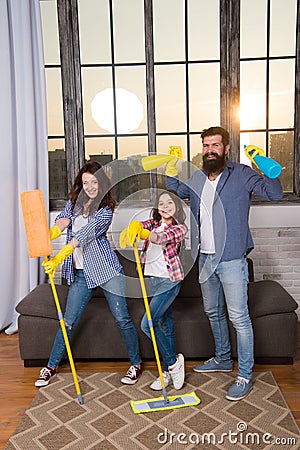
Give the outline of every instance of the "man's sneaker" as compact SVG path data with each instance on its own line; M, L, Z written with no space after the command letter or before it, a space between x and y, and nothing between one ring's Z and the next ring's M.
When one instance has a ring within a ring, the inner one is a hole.
M162 390L162 386L161 381L159 376L150 386L151 389L156 390ZM163 373L163 378L165 387L167 387L171 382L171 376L169 372L165 371Z
M237 401L242 399L246 397L252 388L252 384L251 381L241 377L237 377L237 378L234 383L230 388L228 392L227 391L226 399L234 401Z
M135 366L130 366L126 374L121 380L121 381L123 384L132 385L136 383L142 371L141 366L137 365L133 365Z
M183 386L185 377L184 357L181 353L177 355L177 360L173 365L168 367L172 382L175 389L178 390Z
M40 372L39 378L36 380L35 385L36 387L40 387L47 386L52 378L56 375L56 369L53 369L47 366L41 369Z
M215 372L231 372L233 369L233 364L232 360L218 362L214 357L201 364L196 366L192 369L196 372L204 373Z

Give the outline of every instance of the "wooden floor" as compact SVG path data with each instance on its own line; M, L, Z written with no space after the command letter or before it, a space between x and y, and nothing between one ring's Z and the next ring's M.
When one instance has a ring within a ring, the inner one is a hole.
M10 436L18 424L25 411L28 407L37 392L34 383L39 371L38 367L24 368L23 363L19 356L18 339L18 333L8 337L3 331L0 335L0 449L4 448ZM272 371L273 374L285 398L288 405L300 428L300 322L298 328L298 353L293 365L255 365L254 371ZM117 372L125 372L128 367L128 362L76 362L76 368L78 372L108 371ZM154 361L146 361L143 366L146 369L156 369L156 365ZM186 370L190 372L197 361L186 361ZM70 371L68 364L61 367L60 371Z

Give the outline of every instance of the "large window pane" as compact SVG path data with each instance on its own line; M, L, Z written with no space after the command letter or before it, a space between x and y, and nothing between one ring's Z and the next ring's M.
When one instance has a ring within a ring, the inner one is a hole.
M118 138L118 149L119 153L118 157L121 158L129 157L130 156L134 158L132 159L136 159L134 155L146 155L148 151L148 140L146 136L131 136L129 137L124 137Z
M185 72L185 66L173 65L168 66L157 66L155 69L156 104L156 127L158 132L181 131L186 131L186 113Z
M241 0L241 22L240 26L241 40L241 58L256 57L264 57L267 53L267 0ZM280 1L283 5L284 2Z
M130 62L145 62L144 26L144 5L142 0L113 0L114 40L115 63Z
M135 192L139 192L138 196L134 196L135 200L148 200L149 196L150 179L148 174L142 169L141 158L147 154L147 137L133 136L118 138L118 145L119 155L117 161L115 158L115 153L112 149L114 148L114 138L85 138L86 152L88 156L87 159L95 159L105 166L112 183L114 196L120 201L127 198Z
M288 56L295 55L296 31L297 4L297 0L272 0L270 4L271 7L270 12L271 17L270 26L270 56Z
M143 133L147 132L147 111L146 88L145 66L135 66L133 67L116 67L116 85L117 89L127 90L126 91L123 102L118 104L125 114L122 116L117 113L117 122L118 132L127 133L134 131L134 132Z
M60 150L63 149L64 151L65 147L65 140L63 139L49 138L48 141L48 149L50 152L54 151L58 149Z
M190 131L196 131L201 130L220 122L220 87L219 64L212 63L210 64L190 64L189 69L189 94L190 116Z
M219 30L219 0L210 0L209 2L204 0L188 0L188 38L189 60L203 60L220 59Z
M269 138L270 140L269 145L270 149L269 156L271 157L281 164L284 168L280 176L280 178L284 191L289 192L293 192L293 176L294 154L294 131L289 131L287 132L271 133Z
M115 145L114 138L108 137L102 138L85 138L85 157L88 161L88 159L97 159L102 164L103 164L115 158Z
M82 68L82 81L83 103L83 113L85 134L106 134L109 132L99 125L92 116L92 111L91 106L96 95L112 86L112 77L110 68ZM99 114L107 114L108 109L112 109L112 104L106 104L105 102L99 104Z
M62 92L61 79L61 73L60 68L46 68L45 71L46 86L47 106L48 135L53 136L60 136L64 135L63 108Z
M136 200L149 200L150 177L149 172L145 172L142 167L142 154L132 154L125 158L120 158L111 162L107 166L111 181L114 188L113 193L119 202L125 199L130 204L132 200L136 206ZM135 195L131 194L138 193Z
M190 135L190 158L191 162L195 167L200 168L202 165L202 141L200 137L200 133L196 134ZM218 123L220 122L215 122Z
M265 128L266 126L266 61L252 61L250 62L241 62L241 86L240 93L241 91L240 108L240 124L241 130L247 130Z
M245 153L244 148L249 145L254 145L262 149L266 152L266 132L244 132L240 134L240 162L249 166L252 167L252 163Z
M270 128L292 128L294 125L294 93L295 79L294 75L295 71L295 65L294 60L270 60L270 91L269 114L269 124Z
M158 153L163 154L167 154L170 146L180 146L182 150L183 158L185 161L187 158L187 136L185 135L175 135L169 134L171 135L163 136L157 136L156 140L157 152Z
M284 168L280 176L280 179L284 192L293 192L293 178L294 144L294 131L289 131L287 132L278 132L269 134L269 138L268 147L269 147L268 156L272 158L276 161L281 164ZM240 159L241 163L248 165L256 170L258 170L256 166L251 164L251 162L245 154L244 150L244 146L249 145L255 145L261 148L266 152L266 133L262 132L254 132L250 133L241 133L241 150Z
M82 75L83 97L83 110L85 134L101 134L114 133L114 108L112 88L112 79L111 68L82 68ZM147 127L146 120L146 103L145 80L145 71L144 67L136 67L116 68L116 79L117 125L118 133L128 133L134 130L137 132L146 132Z
M45 1L40 2L40 6L42 25L43 40L44 52L44 61L45 65L60 64L59 40L58 29L57 6L56 1L51 0L47 1L43 0Z
M111 63L110 37L109 0L78 0L79 30L81 61L82 64L91 63Z
M180 0L153 0L153 12L154 44L154 61L174 61L185 60L185 49L184 26L184 1Z
M67 194L67 176L66 165L65 144L64 139L49 139L48 142L49 151L48 155L49 173L49 197L51 200L55 199L66 198Z

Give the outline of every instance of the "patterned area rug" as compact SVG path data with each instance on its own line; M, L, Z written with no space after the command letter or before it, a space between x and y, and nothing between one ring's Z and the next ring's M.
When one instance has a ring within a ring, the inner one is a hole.
M179 391L168 388L168 394L176 395L195 391L201 401L200 405L178 409L140 414L134 414L130 405L130 400L140 400L160 397L162 393L150 390L149 385L156 377L157 373L145 371L135 386L120 385L120 373L79 373L80 387L84 401L83 406L78 403L71 373L58 374L49 386L40 389L5 448L5 450L19 449L37 450L81 449L104 450L158 450L171 449L184 450L197 448L206 449L300 449L300 431L275 381L271 372L254 373L254 387L246 399L238 402L230 402L225 399L225 394L234 379L234 374L217 373L211 374L187 373L184 388Z

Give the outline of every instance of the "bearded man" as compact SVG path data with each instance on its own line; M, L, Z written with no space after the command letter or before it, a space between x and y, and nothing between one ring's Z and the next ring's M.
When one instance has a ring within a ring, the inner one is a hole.
M252 388L252 372L254 361L254 342L252 325L248 309L248 268L246 257L254 246L249 226L249 213L252 193L272 201L279 201L282 197L282 188L279 179L271 179L258 173L247 165L231 162L228 158L230 148L228 131L221 127L211 127L201 132L203 167L197 171L184 183L179 182L177 175L176 158L166 164L166 184L168 189L176 191L180 198L189 198L192 216L191 225L191 237L192 255L195 259L199 255L199 281L201 288L205 312L209 319L215 342L215 355L203 364L197 365L193 370L200 373L211 372L229 372L233 370L233 365L226 312L226 305L229 319L235 329L237 338L238 367L237 378L226 394L228 400L236 401L245 398Z

